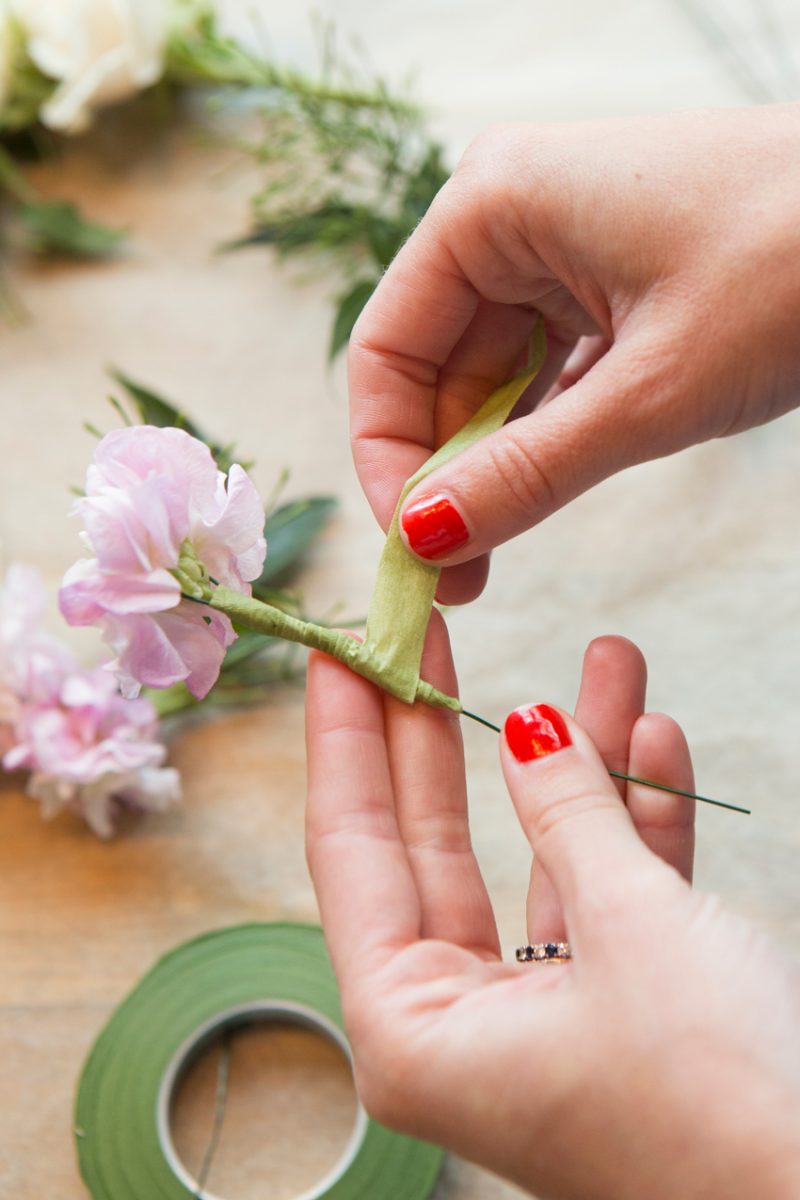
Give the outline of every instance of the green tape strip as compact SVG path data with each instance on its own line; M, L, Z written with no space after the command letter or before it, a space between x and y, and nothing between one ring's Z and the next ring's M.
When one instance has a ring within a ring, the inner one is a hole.
M75 1110L75 1135L81 1173L93 1200L191 1200L197 1193L177 1176L170 1160L170 1141L164 1134L171 1081L179 1074L181 1060L218 1025L231 1023L234 1012L267 1012L276 1019L298 1019L336 1037L346 1047L338 991L320 929L308 925L251 923L211 932L186 943L164 956L118 1007L96 1041L81 1075ZM333 1200L427 1200L435 1184L443 1156L441 1149L394 1133L365 1118L342 1173L306 1195Z
M369 610L364 642L372 662L378 670L378 682L394 695L410 703L417 699L429 699L424 690L431 687L420 680L420 662L440 571L435 565L422 562L409 554L400 535L399 518L406 497L419 482L479 440L500 429L541 368L546 358L547 344L543 320L539 317L531 335L526 366L511 379L493 392L469 421L425 461L407 481L400 494L384 546ZM440 695L432 702L440 704L447 698ZM462 711L458 701L447 706Z

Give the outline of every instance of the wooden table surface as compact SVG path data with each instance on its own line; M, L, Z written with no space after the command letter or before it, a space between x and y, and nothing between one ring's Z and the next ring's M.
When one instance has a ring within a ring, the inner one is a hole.
M573 703L583 648L597 633L622 632L642 645L651 666L651 707L671 712L683 723L694 751L700 790L754 807L750 818L707 809L699 814L698 882L768 930L794 955L800 954L797 726L800 568L797 533L800 418L795 414L766 429L637 469L606 484L496 555L489 587L477 604L448 616L463 690L469 706L495 719L526 699ZM4 561L25 560L41 567L51 591L80 548L66 488L81 480L92 445L80 422L112 427L104 368L111 363L184 403L208 428L257 460L254 477L266 496L283 466L292 468L286 495L330 491L340 506L309 562L302 589L310 612L365 611L381 541L350 467L343 372L325 369L324 352L334 282L299 283L263 251L214 256L213 245L242 229L252 177L217 174L224 157L180 133L125 167L117 154L98 162L93 141L76 145L62 165L39 170L42 188L80 199L93 214L134 229L130 254L112 265L22 267L15 278L31 318L17 330L0 332L0 536ZM113 841L103 845L70 815L45 824L16 776L0 784L0 1194L22 1200L77 1200L85 1194L74 1164L71 1103L81 1064L109 1013L161 953L201 931L247 920L315 920L318 915L303 856L304 766L301 689L277 687L262 707L186 728L173 738L170 758L183 777L184 802L169 815L126 821ZM212 1186L230 1200L289 1200L335 1157L353 1114L347 1071L330 1047L290 1029L237 1048L240 1099ZM465 731L475 843L496 905L504 947L510 952L524 933L524 892L530 857L502 787L493 735L472 726ZM516 1190L452 1158L437 1191L438 1200L500 1200ZM181 1115L187 1158L201 1149L190 1096ZM88 662L100 656L100 644L91 630L73 639ZM197 1097L210 1086L211 1067L198 1067ZM49 625L61 630L52 604Z

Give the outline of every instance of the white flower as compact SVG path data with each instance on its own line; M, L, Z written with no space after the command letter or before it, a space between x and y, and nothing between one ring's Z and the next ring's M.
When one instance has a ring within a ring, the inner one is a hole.
M136 810L163 813L181 798L179 773L173 768L144 767L126 774L113 772L90 783L82 784L36 772L31 775L27 788L28 795L40 801L44 819L50 819L64 808L69 808L82 816L96 835L104 839L110 838L114 831L114 819L122 808L128 807Z
M124 99L157 81L163 70L168 30L172 19L173 0L11 0L15 14L27 37L29 56L41 72L59 84L41 110L40 119L51 128L74 132L84 129L90 122L94 110Z

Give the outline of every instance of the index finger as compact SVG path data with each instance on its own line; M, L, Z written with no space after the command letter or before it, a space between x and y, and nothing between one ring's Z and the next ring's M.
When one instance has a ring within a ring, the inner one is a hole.
M306 732L308 767L308 800L306 820L307 857L318 900L329 951L343 991L354 980L368 975L401 947L420 937L420 901L397 824L392 781L386 752L383 700L379 690L343 665L317 652L309 656L306 710Z
M433 207L390 266L353 330L348 353L351 437L356 468L373 510L384 529L388 524L403 485L434 449L436 396L439 373L478 309L479 294L450 254Z
M517 368L538 312L557 317L554 348L533 388L537 396L543 395L557 376L576 338L561 328L564 302L553 275L530 246L520 253L520 234L496 183L484 183L458 171L443 188L421 222L388 269L353 330L348 357L352 444L355 464L368 499L380 523L386 529L403 485L435 449L464 424L480 404Z

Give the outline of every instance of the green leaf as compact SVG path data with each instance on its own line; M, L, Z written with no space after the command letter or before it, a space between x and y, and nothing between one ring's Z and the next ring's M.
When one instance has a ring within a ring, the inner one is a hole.
M175 427L183 430L202 441L208 446L220 470L227 473L234 461L241 461L241 465L246 469L253 463L235 459L233 453L233 445L224 446L215 441L195 422L190 419L183 410L171 402L135 381L116 368L110 368L109 373L126 392L134 404L142 422L159 427Z
M382 256L390 252L390 244L397 248L397 233L395 227L363 205L350 203L333 194L311 208L296 201L292 207L275 208L263 216L248 234L222 246L222 251L239 249L260 244L273 246L283 257L309 250L342 251L352 253L354 249L365 249L373 244L382 248L373 252L385 266Z
M18 206L17 217L27 232L32 250L39 255L65 255L82 258L101 258L110 256L118 250L127 235L125 230L111 228L85 218L73 204L65 201L28 201Z
M319 533L338 503L333 496L317 496L302 499L282 505L269 516L265 524L265 536L269 547L263 573L253 585L254 592L259 593L285 575L289 569L295 567Z
M377 218L370 221L366 231L366 237L372 257L383 270L387 269L403 243L411 232L411 228L402 227L397 223Z
M270 645L274 644L277 640L266 635L245 630L238 633L237 640L227 649L222 666L222 671L224 672L244 662Z
M331 362L347 344L358 317L377 286L378 280L362 280L354 285L349 291L339 297L329 347L328 357Z

